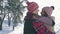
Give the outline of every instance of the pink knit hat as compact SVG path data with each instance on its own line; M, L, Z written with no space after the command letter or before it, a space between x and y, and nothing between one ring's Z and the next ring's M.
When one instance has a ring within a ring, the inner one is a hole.
M51 16L53 9L54 8L49 7L45 7L41 10L44 11L49 15L47 16Z
M33 2L28 2L27 0L27 6L28 4L27 8L29 12L32 12L36 10L37 8L38 10L38 6L39 7L37 3Z

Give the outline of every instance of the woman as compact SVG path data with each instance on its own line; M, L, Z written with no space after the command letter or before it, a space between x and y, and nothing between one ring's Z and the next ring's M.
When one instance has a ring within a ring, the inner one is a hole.
M55 18L52 16L51 15L53 10L54 10L54 6L51 6L51 7L45 7L42 9L42 13L41 13L44 19L41 20L44 20L44 22L45 22L49 25L47 25L48 28L50 31L52 31L52 32L56 32L54 31L54 28L53 28L55 24L54 20ZM43 13L45 13L44 15ZM50 26L52 26L50 27ZM45 19L45 20L44 19Z
M33 22L34 29L36 30L38 34L55 34L54 28L53 28L55 24L54 20L51 18L52 10L53 12L54 8L53 6L49 7L44 7L42 10L40 18Z
M38 7L39 7L37 3L33 2L28 2L27 0L27 7L28 11L26 16L24 20L25 20L24 29L24 34L37 34L37 33L34 29L32 23L33 19L34 21L33 16L34 14L38 14L38 10L39 12Z

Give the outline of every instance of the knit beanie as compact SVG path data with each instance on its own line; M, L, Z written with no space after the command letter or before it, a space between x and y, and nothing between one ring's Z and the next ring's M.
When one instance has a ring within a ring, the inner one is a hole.
M38 9L38 7L39 7L37 3L33 2L27 2L29 1L26 2L28 11L31 12L36 11L34 10Z
M54 8L49 7L45 7L41 10L44 11L49 15L47 16L51 16L53 9Z

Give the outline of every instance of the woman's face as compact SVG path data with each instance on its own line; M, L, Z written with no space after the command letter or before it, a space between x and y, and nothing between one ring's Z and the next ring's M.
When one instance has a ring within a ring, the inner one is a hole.
M38 14L39 9L36 10L32 12L35 14Z
M48 16L48 14L44 11L42 11L41 14L43 16Z

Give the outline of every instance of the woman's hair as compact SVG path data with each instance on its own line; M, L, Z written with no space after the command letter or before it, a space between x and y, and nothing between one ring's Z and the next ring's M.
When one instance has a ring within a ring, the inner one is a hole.
M27 14L25 18L30 19L32 19L33 15L33 13L27 12Z

